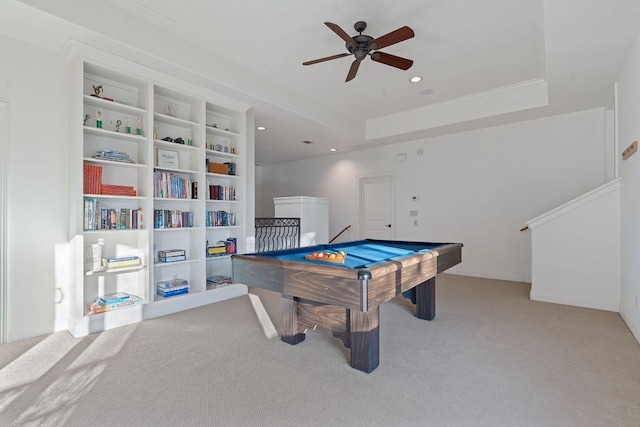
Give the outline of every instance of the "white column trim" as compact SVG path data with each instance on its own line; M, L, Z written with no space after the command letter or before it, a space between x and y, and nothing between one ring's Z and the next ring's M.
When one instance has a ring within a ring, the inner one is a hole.
M7 210L8 206L7 199L7 176L9 145L9 103L0 102L0 237L0 340L0 345L6 343L7 337L7 308L8 287L7 236Z

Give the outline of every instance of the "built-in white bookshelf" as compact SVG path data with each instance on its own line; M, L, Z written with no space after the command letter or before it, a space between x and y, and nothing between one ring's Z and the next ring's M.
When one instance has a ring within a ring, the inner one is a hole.
M157 71L109 54L87 48L69 53L71 97L71 209L70 238L72 245L69 330L75 337L246 294L245 285L207 286L207 276L231 276L231 256L228 252L209 254L224 245L226 251L243 252L248 228L245 202L247 190L246 180L247 112L249 106ZM113 293L126 293L140 298L142 303L99 313L90 310L90 305L99 297ZM156 282L184 279L189 283L189 292L169 297L161 297L156 294ZM95 264L93 251L99 251L102 258L126 259L124 267L104 269ZM175 249L184 251L184 258L168 263L159 259L158 252ZM219 165L215 172L209 172L209 163Z

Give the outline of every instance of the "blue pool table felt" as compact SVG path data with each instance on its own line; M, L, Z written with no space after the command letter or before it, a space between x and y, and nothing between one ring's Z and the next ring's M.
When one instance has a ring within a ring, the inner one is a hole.
M422 243L402 242L390 242L378 241L374 242L364 240L360 241L339 244L323 245L318 245L287 250L269 252L257 254L263 256L267 256L284 261L292 261L328 265L353 269L367 268L377 264L420 252L428 252L439 246L435 244L431 245ZM318 261L305 259L305 256L319 251L345 251L347 255L344 263L333 263L322 261Z

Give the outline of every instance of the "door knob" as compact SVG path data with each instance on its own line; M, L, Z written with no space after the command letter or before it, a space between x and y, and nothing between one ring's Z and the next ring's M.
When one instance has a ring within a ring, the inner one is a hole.
M385 226L391 228L391 224L388 224Z

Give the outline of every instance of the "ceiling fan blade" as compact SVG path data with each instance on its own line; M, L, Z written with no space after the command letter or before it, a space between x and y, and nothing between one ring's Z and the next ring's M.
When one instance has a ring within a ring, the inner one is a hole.
M346 79L345 82L347 82L351 80L356 76L361 60L357 59L352 63Z
M326 61L340 58L351 55L350 53L341 53L343 54L339 54L327 57L317 59L309 61L304 62L303 65L311 65L322 62Z
M388 46L392 45L411 38L415 36L414 32L411 28L407 26L403 26L403 27L377 38L371 41L368 45L374 50L381 49Z
M405 58L382 52L376 52L371 55L371 60L378 62L394 67L404 70L408 69L413 65L413 61Z
M341 29L341 27L336 24L329 22L325 22L326 27L327 26L346 42L349 43L354 43L352 37L348 35L345 31Z

